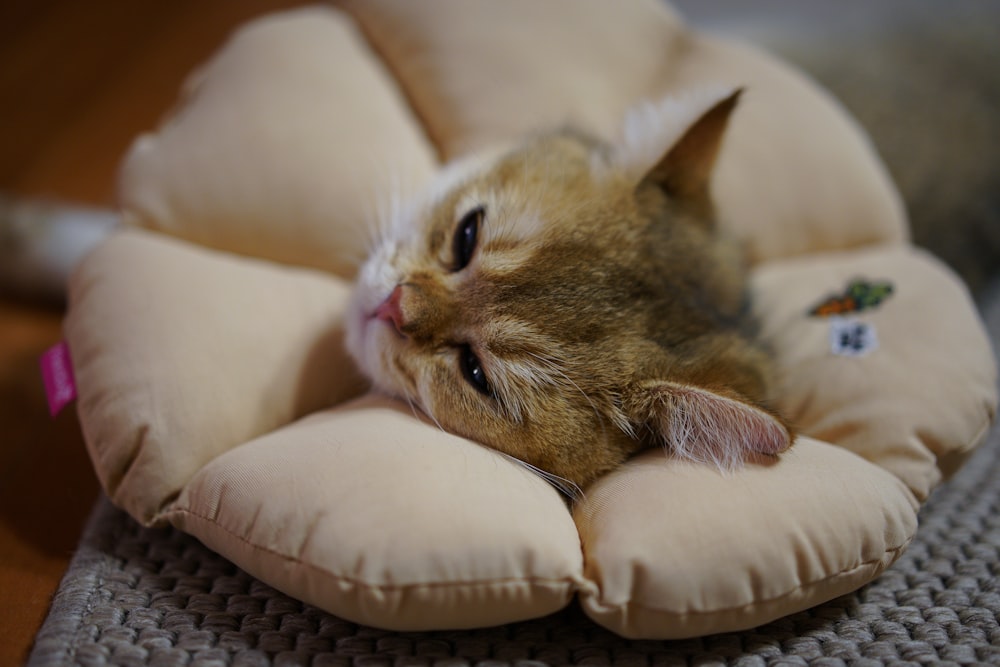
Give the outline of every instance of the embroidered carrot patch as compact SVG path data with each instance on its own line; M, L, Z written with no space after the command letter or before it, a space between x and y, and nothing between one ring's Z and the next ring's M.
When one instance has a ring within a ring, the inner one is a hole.
M810 309L809 315L817 317L827 317L842 316L867 310L877 307L893 294L894 288L890 282L873 282L861 279L855 279L849 283L846 289L842 292L830 295Z

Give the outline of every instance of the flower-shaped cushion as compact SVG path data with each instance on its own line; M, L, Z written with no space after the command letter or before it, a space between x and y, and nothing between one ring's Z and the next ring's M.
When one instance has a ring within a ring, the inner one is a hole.
M520 0L503 2L368 0L280 13L245 26L189 83L178 109L157 132L137 139L121 170L121 209L129 226L91 253L72 278L66 330L80 394L79 414L93 463L109 497L143 523L170 522L279 589L353 621L395 629L457 628L490 625L549 614L575 598L595 621L629 637L672 638L751 627L851 591L876 576L899 555L915 532L918 503L981 439L995 412L995 362L966 289L939 261L910 246L898 197L864 138L832 101L791 69L752 49L689 32L669 7L654 0ZM775 349L782 376L779 406L802 430L796 445L772 464L753 464L727 475L650 450L594 484L572 505L550 486L487 448L440 431L404 404L366 392L342 345L343 317L352 272L380 206L428 182L444 161L538 128L571 123L610 139L631 105L709 84L740 85L747 89L720 156L714 187L722 222L745 239L755 262L751 283L764 338Z

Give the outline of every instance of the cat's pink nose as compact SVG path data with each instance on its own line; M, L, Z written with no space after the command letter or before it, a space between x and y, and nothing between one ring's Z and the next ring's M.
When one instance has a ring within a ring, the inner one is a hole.
M402 285L397 285L390 294L376 309L374 315L378 319L393 325L397 332L402 333L402 328L405 323L400 304L402 293Z

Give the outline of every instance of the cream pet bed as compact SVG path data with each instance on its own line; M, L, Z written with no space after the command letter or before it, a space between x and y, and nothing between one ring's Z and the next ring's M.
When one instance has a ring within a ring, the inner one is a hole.
M515 2L368 0L276 14L245 26L189 83L177 111L154 133L137 139L122 168L121 207L127 226L92 253L73 276L66 329L80 392L78 409L92 460L109 497L143 523L172 522L269 584L349 620L399 630L485 626L545 615L578 600L594 621L630 637L675 638L751 627L849 592L875 577L900 555L915 532L918 504L981 440L995 412L995 366L987 340L965 288L938 261L910 245L898 196L865 140L832 100L789 68L751 49L690 33L668 6L650 0ZM804 434L778 462L725 475L651 451L597 482L571 508L552 487L487 449L441 432L393 400L367 394L342 348L342 315L356 258L384 194L425 185L444 161L533 129L569 122L610 137L628 106L710 83L747 86L720 159L715 188L723 222L747 240L754 259L753 285L764 336L776 349L783 376L780 406Z

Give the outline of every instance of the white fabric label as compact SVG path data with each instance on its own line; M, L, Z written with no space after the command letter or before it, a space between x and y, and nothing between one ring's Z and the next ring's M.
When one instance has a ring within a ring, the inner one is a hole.
M832 353L839 356L862 357L877 349L879 344L876 329L873 324L850 318L830 317L829 340Z

